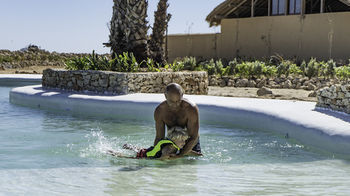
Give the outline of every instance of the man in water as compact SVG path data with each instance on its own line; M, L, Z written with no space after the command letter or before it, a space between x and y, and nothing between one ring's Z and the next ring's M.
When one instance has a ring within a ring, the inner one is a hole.
M186 142L184 146L180 151L176 158L191 154L193 150L196 154L201 154L201 150L199 140L199 114L198 107L193 103L183 98L183 90L181 86L175 83L171 83L166 87L165 94L166 101L163 102L155 109L154 116L156 127L156 136L154 142L155 146L160 140L164 139L165 135L165 125L168 130L174 127L181 127L187 130L189 138Z

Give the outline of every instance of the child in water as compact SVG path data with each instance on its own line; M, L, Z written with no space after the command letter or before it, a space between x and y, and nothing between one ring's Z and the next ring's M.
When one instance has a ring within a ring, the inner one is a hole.
M126 157L118 153L113 151L109 151L108 153L114 156L128 158L134 158L138 159L142 158L159 159L169 159L179 153L181 148L185 145L186 141L189 137L186 130L180 127L173 127L167 131L167 138L164 139L159 141L155 146L152 146L146 149L146 148L139 149L139 148L133 146L128 144L124 144L122 148L132 150L136 152L136 157ZM194 152L191 154L198 155L202 155L199 153Z

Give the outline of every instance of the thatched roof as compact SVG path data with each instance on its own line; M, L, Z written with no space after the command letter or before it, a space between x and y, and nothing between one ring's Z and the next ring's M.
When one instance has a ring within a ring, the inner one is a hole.
M213 26L220 25L222 19L226 17L228 13L229 13L235 10L233 9L237 9L238 5L243 1L248 1L246 0L227 0L217 6L211 13L207 16L206 21L210 23L210 26Z
M226 0L220 4L207 16L206 21L209 22L210 26L216 26L221 24L221 20L225 18L242 18L251 16L251 0ZM331 12L350 11L350 0L333 0L329 1L325 1L327 6L325 6L326 12ZM268 16L268 0L255 0L255 5L254 16ZM316 8L315 10L306 9L306 14L313 13L319 13L320 11L313 3L312 6ZM311 0L306 0L306 6L311 5Z

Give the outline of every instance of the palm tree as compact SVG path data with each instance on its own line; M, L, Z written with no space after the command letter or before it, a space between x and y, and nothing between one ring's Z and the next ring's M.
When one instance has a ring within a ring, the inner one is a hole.
M151 36L149 43L149 46L151 55L155 62L162 64L166 63L165 62L165 54L164 47L165 33L167 29L168 23L171 17L171 15L167 13L167 8L169 7L168 0L160 0L158 4L157 10L154 15L155 19Z
M125 52L133 53L138 61L140 62L147 59L148 55L147 36L148 26L148 22L146 19L147 16L148 0L114 0L113 13L112 18L110 24L110 30L109 43L105 43L106 46L111 47L112 56L113 58L117 55L121 54Z

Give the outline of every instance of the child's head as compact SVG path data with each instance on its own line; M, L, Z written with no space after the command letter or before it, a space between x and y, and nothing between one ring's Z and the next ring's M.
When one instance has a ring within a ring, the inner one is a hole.
M189 137L186 129L184 129L180 127L174 127L170 129L169 129L167 133L167 137L175 143L179 148L183 148L184 144L185 146L186 141Z

